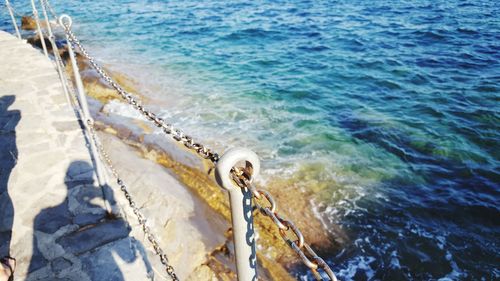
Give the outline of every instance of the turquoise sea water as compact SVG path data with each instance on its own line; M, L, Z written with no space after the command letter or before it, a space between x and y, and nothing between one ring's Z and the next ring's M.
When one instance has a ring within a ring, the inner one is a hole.
M338 252L329 253L328 262L342 280L494 280L500 279L500 130L500 6L497 1L214 1L104 1L53 1L57 10L72 15L75 23L74 29L98 60L135 77L147 93L162 101L162 110L165 117L188 133L221 150L230 146L243 145L256 151L262 158L264 183L276 178L291 179L299 189L313 190L316 194L312 199L328 225L338 224L349 239ZM12 31L6 12L0 13L0 28ZM13 1L13 5L21 12L29 10L24 1ZM307 274L299 269L298 275Z

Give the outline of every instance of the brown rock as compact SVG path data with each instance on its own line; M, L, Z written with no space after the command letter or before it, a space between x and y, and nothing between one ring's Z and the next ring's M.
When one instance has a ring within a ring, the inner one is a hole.
M37 35L35 36L29 37L27 40L27 42L37 48L42 49L42 44L39 36ZM52 51L52 46L49 40L47 40L49 39L44 37L45 44L48 51Z
M34 30L37 28L35 19L33 17L29 16L23 16L21 20L21 29L26 30Z

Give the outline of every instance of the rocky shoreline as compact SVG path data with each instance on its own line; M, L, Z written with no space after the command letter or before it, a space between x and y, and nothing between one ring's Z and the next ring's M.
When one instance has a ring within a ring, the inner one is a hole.
M201 280L206 277L222 280L235 280L235 274L233 248L231 240L229 202L226 192L216 185L213 176L213 167L206 161L200 159L185 148L162 134L153 134L157 129L144 120L114 115L109 112L107 105L111 103L124 103L116 92L102 81L82 56L78 55L79 65L86 92L90 97L91 109L104 144L111 154L127 154L128 161L124 161L116 166L134 164L130 161L142 161L146 159L169 174L180 183L173 188L185 188L189 193L197 198L197 208L202 208L204 212L196 212L203 217L197 219L212 223L215 217L217 230L211 233L212 237L202 238L211 241L201 248L204 259L186 275L192 280ZM302 265L298 257L284 242L271 220L257 213L254 221L257 234L259 273L261 280L295 280L294 276L288 272L296 272ZM325 231L317 231L325 226L312 210L312 204L302 192L292 191L288 180L274 180L269 189L276 197L281 210L288 217L292 219L303 232L306 239L319 253L338 248L343 239L335 240ZM138 89L134 82L124 74L112 72L112 77L126 90L138 97L146 107L152 102L147 97L138 95ZM167 234L158 211L149 213L157 221L152 228L157 232L164 242L178 239ZM162 196L165 187L159 184L158 186L150 186L150 198ZM41 47L39 38L35 36L27 40L34 46ZM58 51L66 61L69 55L62 44ZM68 73L72 72L70 63L66 63ZM22 25L27 29L28 24ZM47 41L47 47L51 44ZM134 170L128 170L133 174Z

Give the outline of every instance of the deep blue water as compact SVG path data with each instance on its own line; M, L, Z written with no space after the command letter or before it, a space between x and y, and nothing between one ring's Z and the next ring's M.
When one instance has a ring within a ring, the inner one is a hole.
M77 33L99 60L136 78L147 92L164 102L164 116L187 132L220 149L233 145L242 145L252 148L262 157L264 172L263 183L270 183L277 178L289 178L298 189L314 190L317 209L331 225L338 224L349 239L339 251L330 253L328 261L342 280L500 280L500 144L500 6L497 1L232 1L104 1L53 1L57 10L73 16ZM12 30L6 12L1 11L1 29ZM24 1L12 1L19 11L27 11Z

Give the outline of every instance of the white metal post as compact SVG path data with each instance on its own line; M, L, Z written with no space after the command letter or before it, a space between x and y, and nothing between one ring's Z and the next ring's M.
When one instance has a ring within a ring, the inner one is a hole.
M15 18L13 11L13 9L10 4L9 0L5 0L6 6L8 10L12 21L15 29L16 34L19 39L21 39L20 31L19 30L16 19Z
M68 49L69 54L72 66L73 73L77 90L77 96L80 106L82 110L82 115L83 121L85 128L90 135L91 130L90 125L94 123L89 110L87 100L85 95L84 88L77 64L76 57L72 48L69 36L66 34ZM100 186L103 187L107 184L107 180L104 168L98 158L98 151L96 145L90 136L89 139L89 144L92 155L94 157L96 172L97 179ZM66 15L62 15L59 20L60 24L64 27L70 28L72 23L71 18ZM63 23L66 18L67 23Z
M229 192L231 212L233 235L235 249L237 273L239 281L253 281L257 280L257 269L255 243L255 235L253 225L252 202L252 192L246 188L241 188L234 183L231 177L231 170L240 162L245 162L248 167L249 163L252 171L252 178L256 177L260 170L260 162L257 155L250 150L241 148L234 148L227 151L218 161L216 166L215 175L218 184Z
M52 30L47 12L46 8L44 4L44 0L40 0L40 5L41 3L42 10L47 28L48 34L48 38L51 44L54 57L55 57L55 62L60 79L61 80L64 93L69 106L71 106L71 101L66 83L63 81L65 81L65 77L63 72L64 70L64 65L60 65L62 64L62 60L58 59L60 58L57 45L55 41L55 37L52 31Z
M42 47L45 55L48 57L47 47L46 46L43 34L41 28L39 20L38 12L34 0L31 0L31 2L33 13L37 27L37 29L41 42Z

